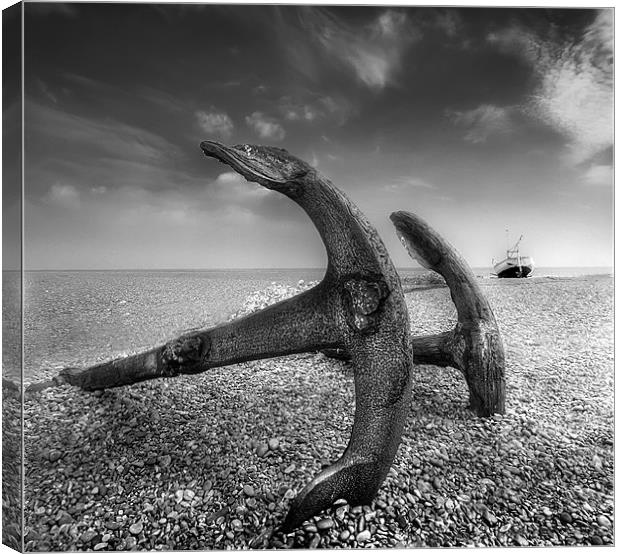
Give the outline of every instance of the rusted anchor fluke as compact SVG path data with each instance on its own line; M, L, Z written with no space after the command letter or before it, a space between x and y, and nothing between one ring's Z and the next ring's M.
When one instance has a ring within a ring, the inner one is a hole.
M249 145L227 146L211 140L200 144L204 154L225 163L248 180L288 196L305 210L318 230L327 250L328 267L322 282L310 290L249 315L215 327L191 332L147 351L80 370L67 369L61 373L64 381L88 390L93 390L125 385L148 379L198 373L211 368L251 360L326 349L349 352L355 368L356 401L354 422L348 446L338 461L317 475L294 500L282 528L288 532L341 497L354 504L370 502L385 478L398 448L410 398L412 368L409 321L399 278L379 236L361 212L339 190L307 164L279 148Z
M318 230L326 247L329 262L325 278L314 290L320 291L313 309L321 314L325 331L324 348L345 348L350 353L355 369L356 404L354 423L349 443L341 458L314 478L293 502L282 526L282 531L290 531L307 519L332 505L335 500L343 498L354 504L370 502L385 478L399 445L411 388L411 355L408 317L399 278L383 244L377 233L357 207L326 179L305 163L283 150L270 147L246 145L230 147L214 142L202 142L203 153L227 164L247 179L287 195L305 210ZM290 332L303 337L311 333L313 322L304 312L288 320ZM273 355L268 343L263 350L265 357Z
M456 250L421 218L413 213L401 211L390 214L394 224L398 235L410 255L425 267L442 275L450 289L451 296L458 312L458 322L452 331L432 336L412 336L412 353L414 363L456 367L463 373L469 389L471 410L484 417L505 412L505 364L502 340L491 306L481 290L469 266Z

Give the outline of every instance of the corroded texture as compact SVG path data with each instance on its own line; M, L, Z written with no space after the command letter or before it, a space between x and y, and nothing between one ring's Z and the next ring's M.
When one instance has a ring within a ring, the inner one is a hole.
M453 331L429 337L412 337L413 363L427 363L442 366L454 366L463 373L469 389L470 406L480 417L505 412L505 365L503 343L492 309L477 283L474 275L466 262L454 248L417 215L406 212L394 212L391 217L400 238L409 253L423 265L443 276L450 289L451 297L457 309L458 321Z
M329 506L338 498L344 498L353 504L369 503L385 478L398 448L410 397L412 369L409 320L399 278L380 237L358 208L340 191L306 163L277 148L248 145L227 146L214 142L204 142L200 145L205 154L225 163L249 180L288 196L305 210L318 230L327 250L328 266L323 282L304 293L223 325L190 333L152 350L81 371L65 370L62 376L69 382L90 390L122 385L146 379L202 372L210 368L250 360L323 349L338 349L350 353L355 369L356 408L353 427L348 446L339 460L316 476L295 499L282 527L288 531Z

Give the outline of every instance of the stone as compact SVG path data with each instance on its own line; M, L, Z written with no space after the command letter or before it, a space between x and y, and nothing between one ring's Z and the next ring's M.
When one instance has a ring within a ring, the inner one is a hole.
M330 518L324 518L317 522L316 526L317 526L318 530L324 531L330 529L334 526L334 521Z
M89 543L93 541L98 535L97 531L91 530L87 530L80 535L80 540L85 543Z
M49 453L49 461L51 462L55 462L59 460L62 456L62 453L58 450L53 449Z
M593 535L590 540L593 545L602 545L603 543L602 539L601 537L597 535Z
M604 515L601 515L597 517L597 522L600 526L608 528L612 528L614 526L613 525L611 521L608 517Z
M367 529L363 531L362 531L356 535L356 541L361 544L366 542L371 539L371 534L369 530Z
M553 513L550 508L547 507L543 507L542 512L545 516L550 517L554 514Z
M567 524L572 523L573 519L571 515L567 512L562 512L559 517L562 522Z
M265 456L269 450L269 448L267 444L262 443L257 447L256 452L257 456L261 458Z
M255 495L255 491L252 485L248 484L247 484L243 486L243 493L248 497L254 497Z
M529 544L528 540L524 537L520 535L517 535L514 540L520 546L525 547L529 545Z
M339 536L339 540L343 541L347 541L348 540L350 536L350 532L346 529L342 531Z
M315 549L318 547L321 538L320 535L317 534L313 536L309 544L309 548L311 549Z
M134 535L137 535L141 533L143 529L143 523L140 521L131 525L129 528L130 533Z
M279 440L276 438L271 438L270 440L269 438L268 445L269 449L273 451L277 450L279 447Z
M60 513L60 517L57 519L57 523L60 525L71 523L74 521L72 516L66 512L64 511Z
M491 512L487 510L486 509L483 513L483 517L486 522L491 526L496 525L498 520L497 519L495 515Z
M99 542L101 543L97 543L93 548L95 551L99 551L107 548L108 547L108 543L104 542Z

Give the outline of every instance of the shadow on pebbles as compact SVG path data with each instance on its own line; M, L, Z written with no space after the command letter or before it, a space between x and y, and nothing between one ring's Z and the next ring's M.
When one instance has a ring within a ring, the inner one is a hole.
M484 289L496 311L506 344L508 404L507 415L480 420L467 410L465 382L455 370L415 366L413 399L401 446L387 479L370 506L350 506L342 501L287 536L277 531L292 499L323 466L336 460L345 448L353 421L354 395L352 370L347 364L311 354L241 364L195 376L147 382L91 394L65 385L28 394L25 401L25 513L27 550L160 550L337 547L608 545L613 543L613 344L611 300L602 284L579 282L548 283L548 290L511 287L509 294L497 286ZM429 333L448 328L453 314L446 288L407 294L413 328L423 320ZM587 294L591 301L563 317L557 305ZM528 322L515 316L515 306L528 309ZM551 305L560 315L545 314ZM575 343L579 336L596 338Z

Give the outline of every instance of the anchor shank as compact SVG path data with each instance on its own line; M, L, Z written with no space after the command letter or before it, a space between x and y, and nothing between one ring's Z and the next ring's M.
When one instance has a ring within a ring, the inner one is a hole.
M199 373L215 367L230 365L241 362L339 346L342 342L341 334L333 322L331 294L324 286L319 285L295 297L285 300L242 318L208 329L191 332L176 338L163 345L135 355L109 361L83 370L68 368L60 372L60 379L86 390L95 390L121 386L156 378Z

